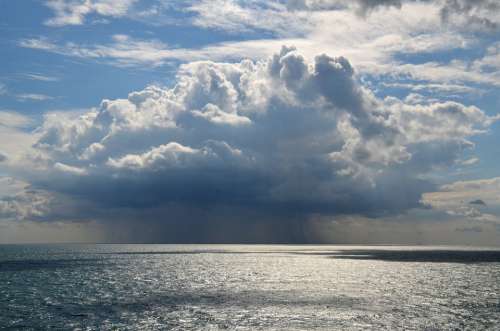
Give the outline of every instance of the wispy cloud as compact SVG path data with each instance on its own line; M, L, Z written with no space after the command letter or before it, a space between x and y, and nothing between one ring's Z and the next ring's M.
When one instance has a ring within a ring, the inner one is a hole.
M103 16L120 17L126 15L129 10L137 0L49 0L44 3L48 7L54 12L54 16L46 21L45 24L50 26L79 25L84 24L86 16L94 13Z
M1 83L0 84L0 95L4 95L7 94L7 88L5 84Z
M0 126L8 127L13 128L25 128L32 125L33 124L33 120L29 117L23 115L17 112L5 110L0 110Z
M80 45L70 42L59 44L50 40L45 38L31 39L24 39L19 42L19 46L46 51L66 56L104 61L120 67L146 65L155 67L164 64L166 59L172 59L176 58L173 51L167 48L167 45L157 40L141 40L132 38L126 35L114 35L112 43L105 45Z
M9 90L5 84L0 83L0 95L3 95L7 96L12 97L20 101L44 101L54 99L54 97L47 95L43 94L31 93L20 93L18 94L13 92Z
M58 77L50 76L37 73L23 73L19 75L21 76L21 77L32 80L48 82L55 82L60 80L60 78Z
M49 95L32 93L22 93L20 94L15 94L14 97L20 101L45 101L54 99L54 97Z
M208 29L221 29L228 32L243 33L265 29L271 32L251 40L219 42L202 47L185 48L175 47L157 39L139 39L123 34L114 35L112 42L96 44L79 44L71 42L59 42L45 38L22 39L18 44L23 47L42 50L63 55L97 61L121 67L157 67L173 61L180 62L199 60L237 60L247 57L256 59L268 56L277 48L284 44L293 44L302 49L305 56L310 58L320 52L340 54L350 58L359 73L376 76L384 76L385 83L408 84L407 79L421 81L407 88L413 91L438 90L448 93L466 94L476 92L478 87L470 83L500 86L499 48L492 45L485 56L474 59L460 57L459 53L440 60L429 57L429 61L405 62L400 60L401 55L421 55L455 50L474 49L478 41L467 31L442 26L442 4L437 2L419 2L377 1L377 6L368 6L364 0L351 5L346 1L308 2L301 5L291 6L276 2L265 2L256 0L244 4L233 1L216 1L216 5L207 1L191 1L183 5L183 9L196 14L185 21L190 24ZM335 24L335 29L324 29L331 24ZM360 7L364 13L370 15L359 15ZM352 7L356 10L339 10Z
M461 162L462 165L469 166L477 164L480 160L478 159L480 158L474 157L467 159Z

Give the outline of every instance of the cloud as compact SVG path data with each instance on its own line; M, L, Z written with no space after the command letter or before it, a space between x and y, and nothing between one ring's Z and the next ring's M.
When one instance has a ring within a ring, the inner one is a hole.
M22 47L36 49L51 52L62 55L80 58L107 61L115 65L122 67L146 65L155 67L164 64L165 60L175 58L175 51L168 49L167 45L157 40L140 40L134 39L126 35L117 34L112 37L114 43L107 45L79 45L70 42L60 45L52 41L45 38L33 39L23 39L18 44Z
M230 33L265 31L281 36L300 35L314 30L315 16L341 12L350 12L366 20L370 15L397 10L403 11L409 7L422 5L435 8L441 24L462 30L487 31L496 30L500 21L499 6L495 0L481 0L477 1L459 0L359 0L352 1L342 0L305 0L273 1L253 0L249 1L227 0L191 0L182 2L168 1L157 1L141 2L137 0L46 0L45 5L54 12L54 16L45 21L46 25L56 27L68 25L80 25L88 22L108 22L110 18L126 18L154 25L170 24L183 25L188 24L203 28L223 30ZM86 18L93 14L101 17L91 21Z
M401 8L403 1L401 0L356 0L352 1L342 0L293 0L287 2L287 8L293 10L310 10L314 11L319 10L331 10L352 9L356 11L356 13L363 16L379 8L391 8L389 7Z
M0 177L0 184L1 182L3 187L0 193L0 219L23 220L32 220L37 219L49 213L51 209L50 207L51 197L48 193L42 191L30 190L28 184L12 178L6 177Z
M21 155L30 150L32 145L38 138L37 133L33 134L31 130L35 125L33 119L17 112L6 110L0 110L0 150L3 156L0 165L0 169L5 170L2 168L11 162L15 162Z
M0 164L0 168L4 170L2 166L11 162L13 163L17 162L19 158L23 157L24 154L31 149L32 144L36 142L39 136L35 133L30 132L23 128L17 128L5 126L0 125L0 148L4 154L8 156L8 158L3 160Z
M232 221L239 223L258 219L280 227L280 221L300 222L315 213L330 215L352 214L373 217L398 214L420 206L422 193L434 190L436 185L424 178L429 172L452 165L461 158L463 149L474 147L468 138L484 133L497 118L486 114L476 107L453 102L408 103L393 97L379 99L357 80L353 66L346 58L319 54L311 62L292 47L283 47L280 52L265 60L230 63L200 61L183 64L177 73L176 84L170 88L150 86L141 91L130 93L126 99L103 100L99 107L80 114L46 114L43 124L36 130L37 140L28 156L21 160L23 166L11 171L30 183L47 201L46 194L65 197L71 208L56 207L53 215L43 215L47 219L98 219L111 221L116 218L162 220L171 227L200 222L187 220L194 216L226 226ZM24 202L34 199L30 194L14 199ZM6 202L4 209L13 213L16 209Z
M87 174L87 171L84 169L79 168L74 166L70 166L59 162L56 162L54 165L54 169L64 173L68 173L74 175L83 175Z
M182 24L192 24L209 29L219 29L229 33L226 41L195 47L183 47L168 44L159 39L143 39L121 34L113 35L111 42L89 43L60 42L45 38L32 38L19 41L20 46L122 67L157 67L171 63L182 63L200 60L233 61L249 58L256 60L269 56L283 44L293 44L300 47L305 57L311 61L317 53L343 54L355 65L359 73L376 82L393 83L411 91L442 92L443 99L460 99L468 94L481 93L500 84L500 78L497 64L498 50L493 43L484 56L474 51L480 45L491 41L482 39L481 34L473 34L462 25L443 26L441 16L442 3L433 1L408 1L399 6L396 1L357 2L335 1L306 1L307 8L302 10L292 9L280 2L251 1L247 2L224 1L216 2L195 1L182 4L164 4L169 8L174 7L181 11L188 10L190 14ZM361 16L349 8L363 8L373 5L377 10L366 8L370 15ZM246 34L245 41L233 40L232 32ZM334 22L336 29L324 29ZM469 51L477 55L472 60ZM438 56L429 56L434 53Z
M470 158L461 162L462 165L469 166L474 165L478 163L479 163L480 160L478 158L474 157L472 158Z
M106 225L121 220L132 229L167 224L157 236L188 238L192 227L200 228L197 239L210 227L247 229L253 234L283 227L283 238L291 238L312 214L328 218L364 219L363 226L374 220L408 215L423 207L439 220L461 220L452 229L473 228L475 223L494 222L498 206L492 199L496 191L483 182L480 190L436 185L433 177L447 167L468 166L472 172L479 159L471 156L476 136L487 133L499 116L472 105L475 100L489 104L490 96L500 84L499 44L490 32L498 28L498 5L493 1L429 0L345 0L243 1L219 0L159 1L55 0L44 2L53 14L44 24L55 27L131 18L152 25L175 24L196 33L217 30L217 43L171 43L168 36L154 36L155 28L145 34L112 34L99 40L75 41L46 37L19 40L18 46L119 67L162 70L173 62L179 69L171 87L150 86L116 100L104 100L95 108L76 113L46 113L40 127L33 131L33 121L13 111L0 111L0 173L9 173L27 184L20 190L2 196L4 215L10 219L57 221L96 219ZM53 97L34 93L13 93L0 83L0 94L26 101L44 101ZM16 76L51 83L58 78L34 72ZM45 201L40 213L27 211L39 201ZM275 55L281 44L294 44L300 48L285 47ZM491 195L482 195L481 190L490 190ZM484 201L485 205L474 204L470 201Z
M41 94L29 93L15 94L9 91L6 86L5 84L0 83L0 95L12 96L13 97L21 101L28 101L26 100L35 101L43 101L53 99L53 97L47 95Z
M414 82L410 83L383 83L380 85L391 88L397 88L406 89L416 92L412 93L414 97L421 94L418 94L424 92L432 95L436 97L451 96L456 95L479 94L480 90L477 88L460 84L441 83L425 83Z
M2 126L12 128L19 128L17 129L29 127L34 124L32 119L17 112L10 111L0 110L0 126Z
M129 10L138 0L48 0L44 4L54 12L55 16L49 19L44 23L47 25L57 27L67 25L80 25L84 23L86 16L94 13L102 16L119 17L126 15Z
M15 98L21 101L44 101L54 99L54 97L42 94L30 93L25 93L21 94L17 94L16 93Z
M500 4L495 0L477 0L473 1L465 0L446 0L441 10L441 16L444 22L455 24L465 24L470 29L477 29L494 30L498 29L500 21Z
M439 191L423 194L423 202L427 204L436 210L443 211L454 217L467 219L478 222L483 222L496 224L500 222L500 178L497 177L489 179L485 179L464 181L459 181L441 186Z
M23 77L32 80L47 82L55 82L60 80L60 78L37 73L22 73L24 74L19 74Z

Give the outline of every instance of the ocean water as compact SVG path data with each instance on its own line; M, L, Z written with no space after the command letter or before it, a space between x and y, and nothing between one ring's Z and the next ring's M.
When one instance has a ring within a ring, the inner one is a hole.
M4 245L0 247L0 329L13 330L325 330L500 330L500 251L492 249L472 249L457 247L413 247L233 245Z

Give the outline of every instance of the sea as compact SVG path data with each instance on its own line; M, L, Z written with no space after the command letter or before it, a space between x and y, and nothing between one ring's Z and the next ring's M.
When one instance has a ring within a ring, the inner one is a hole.
M255 245L0 245L0 330L500 330L500 250L492 248L409 246L321 246Z

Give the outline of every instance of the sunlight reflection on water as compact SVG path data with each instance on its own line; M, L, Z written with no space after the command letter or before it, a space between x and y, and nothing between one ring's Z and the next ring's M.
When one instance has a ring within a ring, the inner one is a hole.
M500 252L493 250L467 250L456 248L381 247L225 245L122 245L17 246L0 246L0 325L17 329L125 329L210 330L227 329L250 330L305 330L316 329L333 330L404 329L409 330L500 329Z

